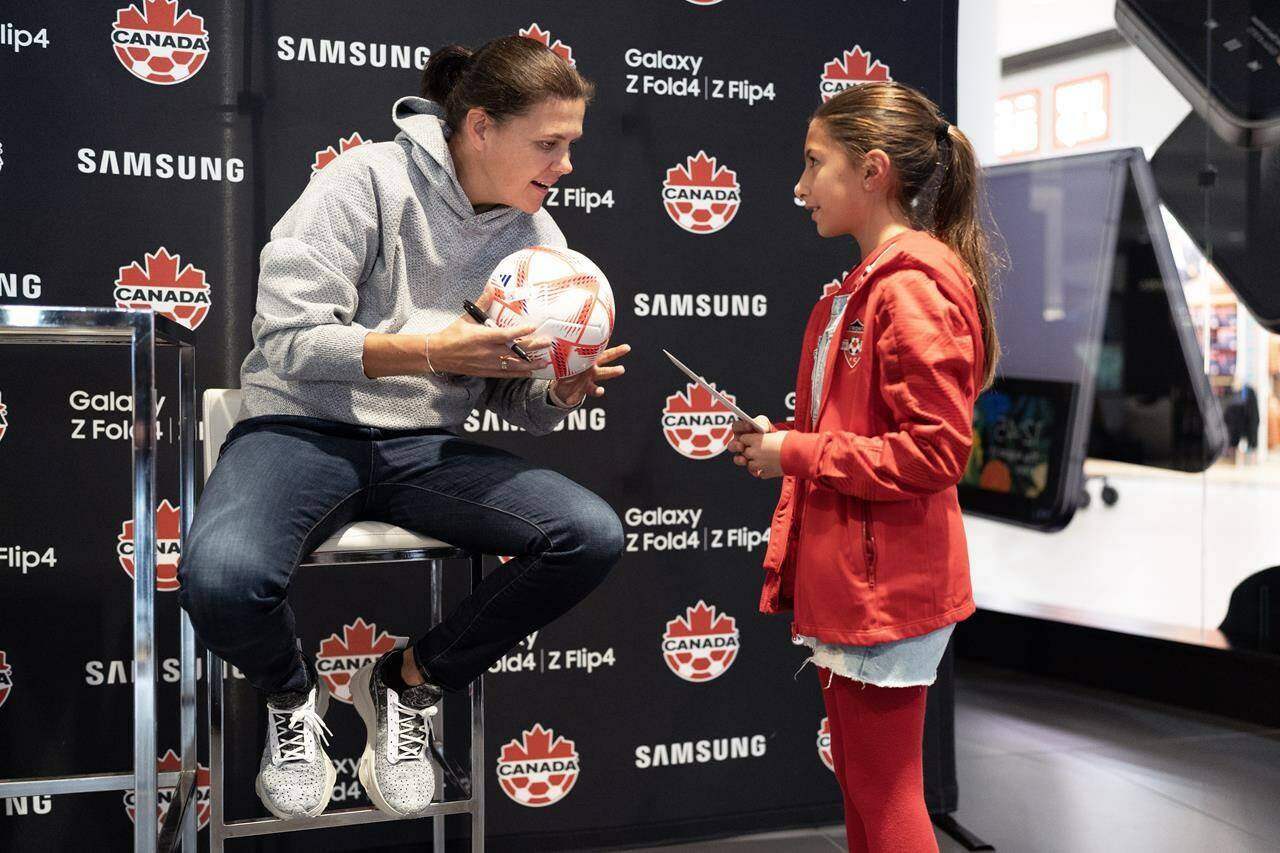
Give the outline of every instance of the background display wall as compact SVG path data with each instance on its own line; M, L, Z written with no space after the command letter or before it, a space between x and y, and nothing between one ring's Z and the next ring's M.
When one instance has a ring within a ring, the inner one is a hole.
M730 417L676 374L659 352L667 346L754 411L789 416L801 328L814 301L858 259L849 241L821 241L792 199L807 117L824 96L867 79L896 79L921 88L955 116L955 0L775 3L728 0L633 2L280 3L118 0L59 6L21 4L0 20L0 62L8 100L0 125L0 303L25 305L152 306L196 331L200 387L233 387L250 340L257 257L270 228L317 171L350 147L394 138L389 108L398 96L415 93L431 48L519 32L541 40L574 62L599 88L569 175L546 201L573 246L599 262L618 297L617 341L633 344L627 376L548 438L534 440L485 412L474 412L462 432L558 468L606 497L625 522L628 552L611 577L581 608L526 641L496 665L487 682L488 829L498 849L550 849L838 819L817 679L789 641L788 622L756 613L765 535L777 487L747 481L724 454ZM121 770L130 764L130 416L126 354L106 349L7 347L0 367L0 777ZM339 698L328 714L339 778L334 805L364 803L354 772L364 730L343 692L352 667L425 627L425 572L402 566L300 572L293 592L302 642ZM0 850L125 849L134 818L128 795L109 793L0 802ZM158 528L161 703L177 707L175 365L162 358ZM260 814L251 786L262 738L257 702L233 671L228 817ZM417 822L244 843L236 849L340 849L428 840L429 826ZM177 714L163 717L161 765L176 762ZM561 773L532 779L529 762L559 760Z

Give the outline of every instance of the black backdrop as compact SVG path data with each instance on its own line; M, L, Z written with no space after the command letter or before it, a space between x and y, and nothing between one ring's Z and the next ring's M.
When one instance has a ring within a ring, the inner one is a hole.
M687 426L709 411L658 353L664 345L725 386L747 409L787 417L801 328L815 297L857 259L848 241L821 241L791 199L807 117L824 91L881 74L920 87L955 116L955 0L776 3L760 0L612 2L299 2L117 1L15 5L5 14L19 36L0 47L6 103L0 121L0 303L57 305L153 304L197 328L200 387L234 386L249 340L257 256L270 226L300 193L314 167L352 143L392 139L390 105L415 90L429 48L534 28L562 47L599 89L569 176L548 206L573 245L609 274L619 305L616 339L634 345L627 378L563 430L537 441L477 414L464 431L559 468L606 497L625 520L629 553L588 603L525 643L488 680L488 827L495 849L551 849L837 820L839 794L821 758L822 704L810 670L792 678L804 655L789 644L787 620L756 613L764 535L776 488L746 480L723 453L724 432ZM128 510L127 357L115 349L6 347L0 360L0 777L123 769L130 761ZM300 573L293 592L303 644L340 683L351 658L372 654L379 638L421 631L425 580L404 566ZM7 800L0 809L0 850L125 849L132 826L122 793ZM738 194L710 217L719 230L686 230L664 205L664 185L702 153L714 161L712 182ZM239 843L234 849L354 848L429 838L427 824L400 824ZM163 578L177 553L161 554L161 752L176 745L176 602ZM230 816L258 814L250 783L261 744L255 705L243 702L244 726L232 728ZM364 734L353 708L338 701L327 715L340 772L336 803L362 802L353 770ZM160 498L177 503L173 424L174 365L162 365ZM540 803L522 804L505 791L536 790L520 776L519 760L549 753L573 761ZM176 536L176 517L164 506L159 539Z

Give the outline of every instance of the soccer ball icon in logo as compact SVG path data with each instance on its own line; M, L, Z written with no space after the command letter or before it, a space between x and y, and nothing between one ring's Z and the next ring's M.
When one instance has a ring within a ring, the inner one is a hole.
M493 297L487 312L497 326L508 329L527 324L536 327L535 336L550 339L549 364L532 372L534 378L557 379L575 375L591 368L607 345L613 330L615 314L613 294L604 273L586 256L569 249L544 246L532 246L513 253L501 260L490 276L485 292Z

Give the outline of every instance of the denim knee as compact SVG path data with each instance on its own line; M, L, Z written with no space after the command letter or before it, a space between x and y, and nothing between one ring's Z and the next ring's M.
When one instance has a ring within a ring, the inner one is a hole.
M577 558L574 562L595 568L602 576L617 563L622 554L625 540L622 523L611 507L593 494L590 500L577 501L567 507L565 516L567 543Z
M235 540L219 542L216 538L194 537L183 554L178 570L180 606L188 613L194 625L202 631L214 631L221 623L242 624L276 608L286 595L286 588L263 582L267 579L261 576L253 577L253 568L262 566L263 554L254 553Z

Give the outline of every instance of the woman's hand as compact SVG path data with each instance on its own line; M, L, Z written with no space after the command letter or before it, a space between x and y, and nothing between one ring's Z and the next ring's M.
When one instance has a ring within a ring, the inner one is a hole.
M573 376L553 381L551 387L553 398L568 408L576 406L589 396L598 398L604 395L605 390L600 383L619 377L625 372L625 367L621 365L609 366L630 352L631 348L627 343L604 350L591 369Z
M463 314L447 327L426 337L424 369L429 365L434 372L498 378L525 378L534 370L549 364L546 352L550 346L550 341L544 338L531 338L537 327L530 325L508 328L487 327L478 323L467 314ZM514 342L531 356L531 361L524 361L509 348ZM483 310L487 310L493 294L487 291L475 303Z
M734 438L727 447L734 455L733 460L735 465L746 467L751 474L761 479L769 479L782 476L780 457L782 443L785 438L785 432L774 431L768 418L762 415L754 418L755 423L764 429L764 433L756 432L749 423L739 419L733 426Z

